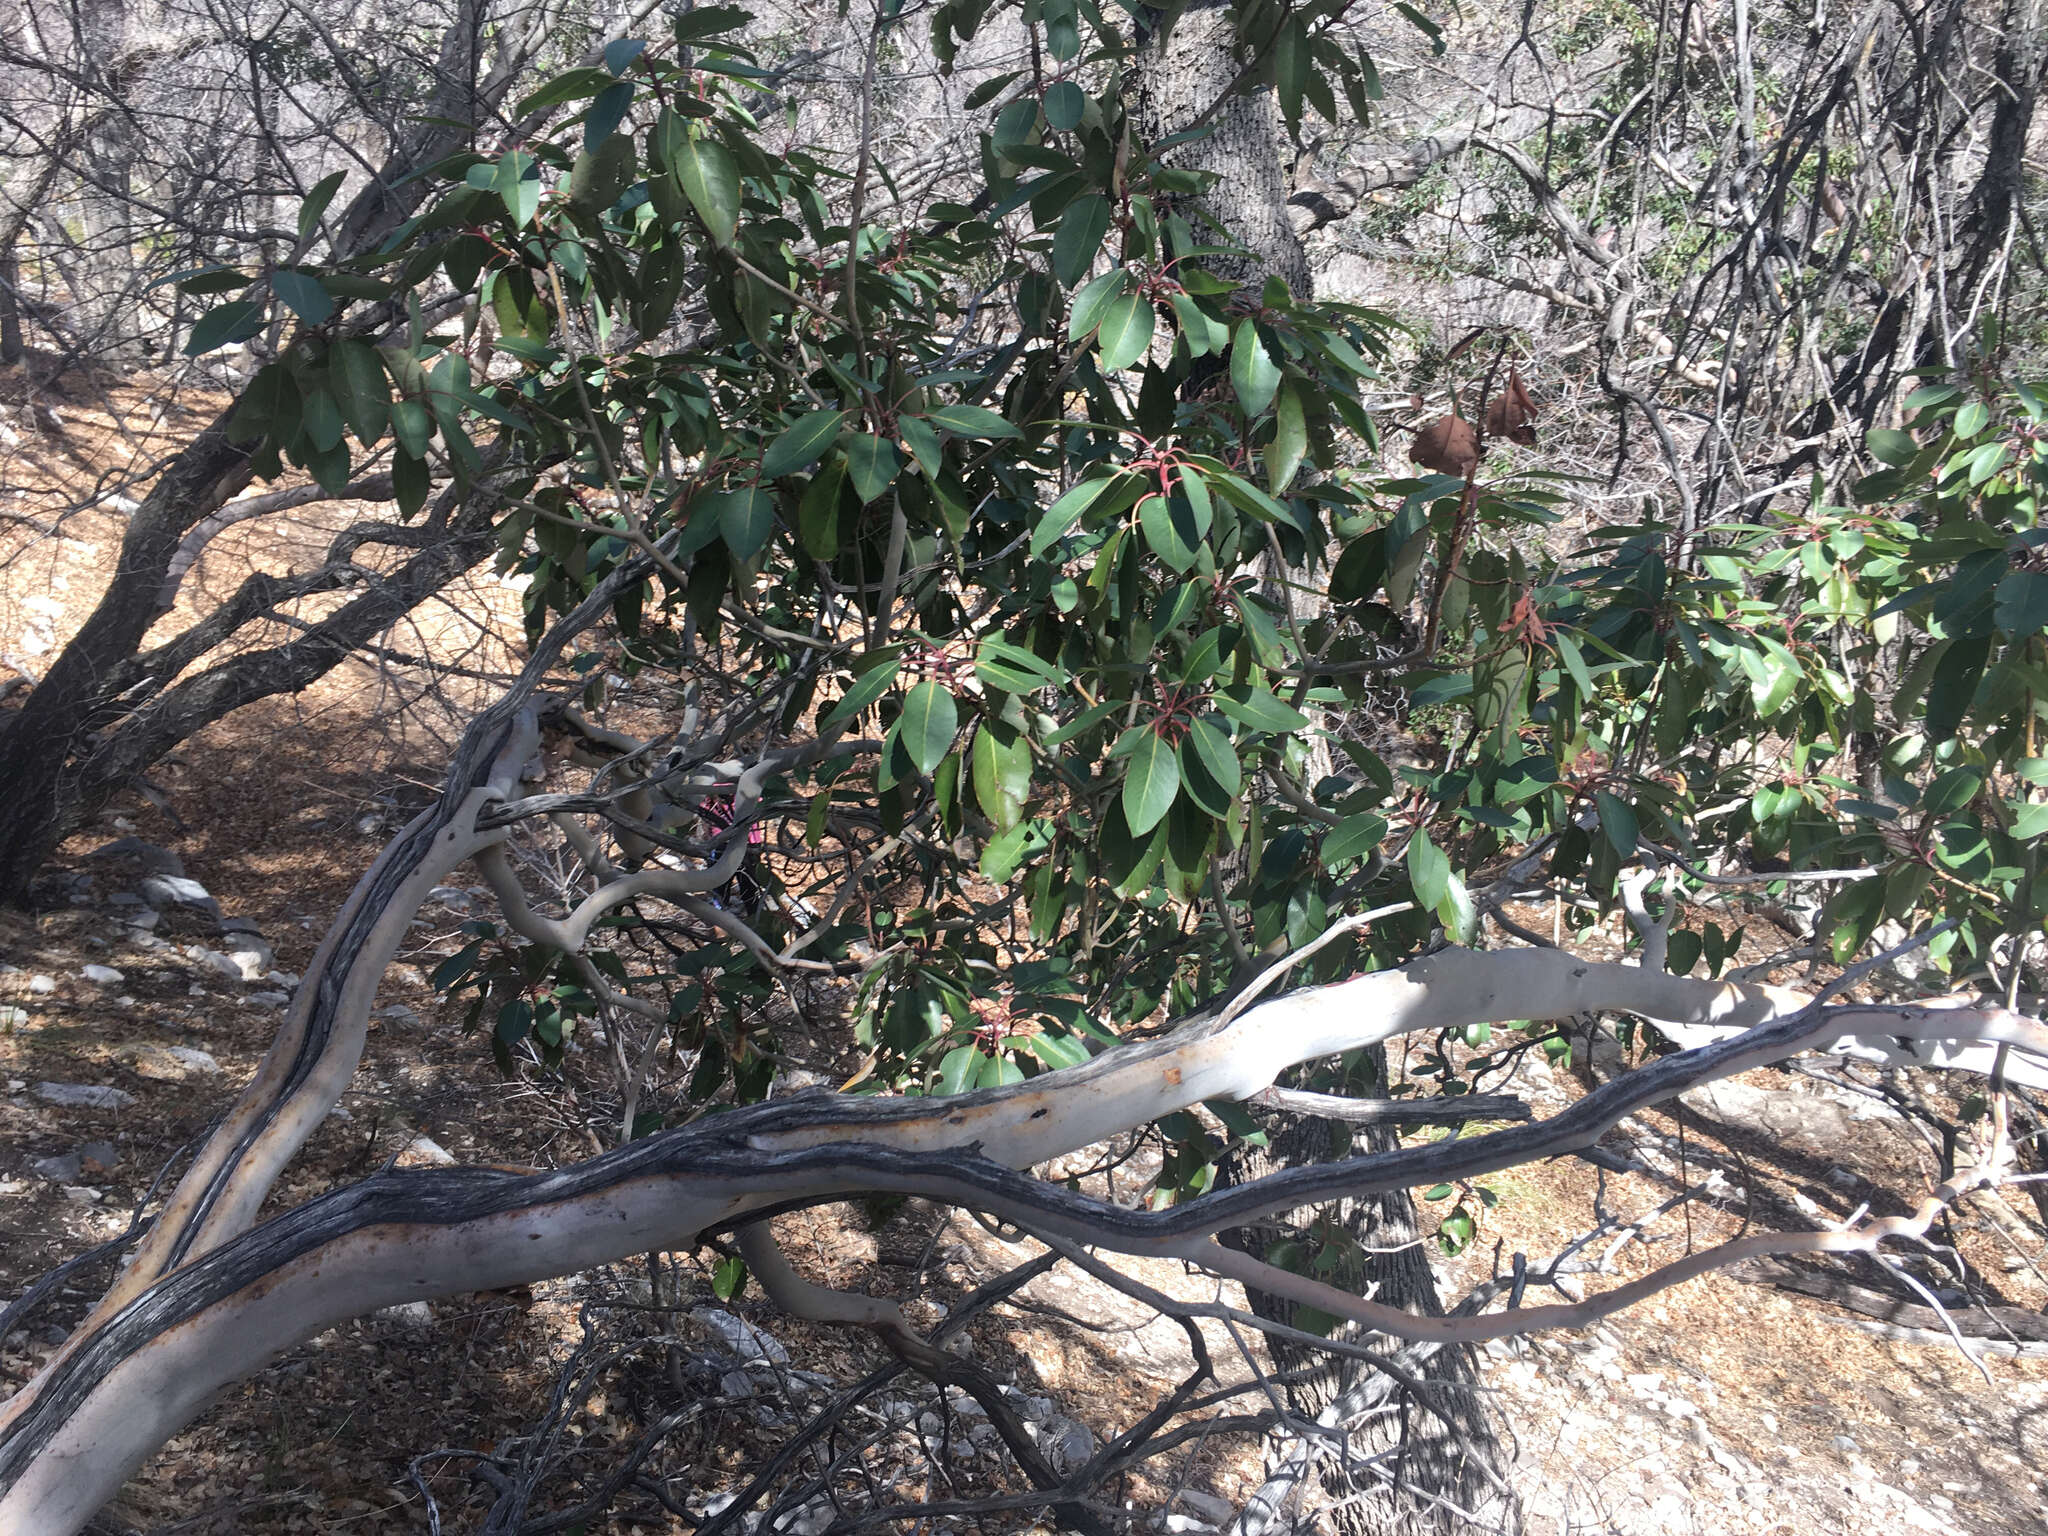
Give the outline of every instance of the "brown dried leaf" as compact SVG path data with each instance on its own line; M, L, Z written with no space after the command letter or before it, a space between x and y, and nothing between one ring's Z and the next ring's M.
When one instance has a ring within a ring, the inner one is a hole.
M1485 417L1488 436L1505 438L1524 446L1535 446L1536 435L1532 424L1538 412L1515 367L1511 364L1505 388L1489 403Z
M1466 479L1475 472L1479 461L1478 439L1472 424L1454 415L1445 415L1418 429L1411 447L1411 460L1422 467Z

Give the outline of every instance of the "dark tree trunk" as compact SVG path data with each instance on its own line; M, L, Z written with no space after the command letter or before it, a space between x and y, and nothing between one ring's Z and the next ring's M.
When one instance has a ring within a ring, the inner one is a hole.
M164 611L162 595L170 562L185 534L248 483L250 450L230 443L223 432L229 409L169 463L130 522L115 569L93 613L20 708L0 724L0 905L26 906L33 878L65 836L121 782L106 766L108 743L94 736L128 713L109 681L132 670L142 639ZM374 249L427 195L427 182L408 173L470 142L470 131L444 122L495 108L518 73L512 59L481 88L476 81L483 10L476 0L467 0L441 39L441 90L423 107L423 121L411 139L393 149L379 175L343 216L336 255ZM313 639L268 652L238 673L223 667L192 682L208 686L182 701L192 707L163 712L151 729L128 736L130 745L146 740L148 751L114 751L122 772L137 773L179 740L168 727L180 719L195 729L244 702L311 681L341 658L331 642ZM357 622L371 617L373 609L355 604ZM427 571L417 559L408 569Z
M21 361L25 352L18 291L19 277L18 257L11 245L0 256L0 366L12 365Z
M33 877L75 822L78 797L72 750L104 722L110 702L103 694L103 681L132 656L159 615L165 571L185 532L247 482L248 452L226 440L223 414L169 465L131 519L113 572L96 608L20 708L0 724L0 780L8 789L0 799L0 904L26 905Z
M1216 177L1201 206L1252 253L1249 262L1213 264L1254 292L1273 274L1282 278L1299 301L1312 298L1313 277L1290 210L1278 109L1271 92L1234 90L1245 64L1236 51L1233 15L1224 0L1194 0L1165 31L1151 33L1141 57L1135 112L1145 138L1155 142L1203 120L1212 132L1171 150L1172 163ZM1353 1486L1340 1474L1329 1490L1345 1503L1337 1519L1347 1533L1449 1530L1442 1502L1475 1510L1494 1500L1506 1462L1494 1425L1477 1395L1476 1361L1469 1349L1444 1349L1433 1355L1421 1379L1421 1402L1393 1394L1394 1411L1375 1414L1353 1444L1365 1455L1397 1446L1399 1490L1368 1473ZM1412 1199L1403 1191L1322 1212L1363 1260L1352 1281L1388 1303L1427 1316L1441 1314ZM1293 1410L1311 1419L1372 1371L1369 1365L1276 1341L1268 1344ZM1237 1154L1222 1172L1226 1182L1243 1182L1267 1172L1332 1155L1330 1123L1278 1115L1268 1118L1269 1148ZM1301 1240L1302 1228L1283 1222L1224 1235L1226 1241L1264 1259L1281 1243ZM1294 1308L1279 1298L1254 1292L1250 1304L1262 1315L1287 1322ZM1363 1151L1391 1150L1399 1141L1392 1127L1362 1128ZM1282 584L1278 561L1261 567L1296 617L1304 594ZM1328 762L1326 747L1322 768L1308 768L1310 790Z
M1349 1440L1350 1456L1363 1460L1392 1452L1385 1475L1331 1464L1321 1482L1335 1508L1332 1522L1346 1536L1420 1536L1468 1529L1455 1510L1480 1514L1486 1527L1515 1524L1513 1501L1503 1496L1509 1462L1496 1421L1480 1392L1476 1360L1470 1348L1440 1348L1409 1381L1376 1382L1371 1364L1272 1338L1266 1343L1293 1410L1312 1421L1336 1403L1339 1420L1365 1413ZM1221 1234L1228 1245L1274 1263L1327 1250L1352 1251L1329 1279L1419 1315L1442 1316L1415 1204L1407 1192L1397 1191L1328 1208L1296 1211L1277 1221ZM1267 1148L1241 1150L1223 1169L1225 1183L1245 1183L1286 1167L1396 1149L1401 1138L1393 1126L1367 1125L1354 1129L1347 1147L1331 1122L1266 1111ZM1291 1325L1297 1309L1284 1299L1253 1292L1248 1299L1259 1314ZM1384 1051L1370 1052L1372 1070L1385 1074ZM1347 1327L1334 1336L1354 1340L1363 1336ZM1383 1353L1391 1357L1399 1342L1390 1339Z

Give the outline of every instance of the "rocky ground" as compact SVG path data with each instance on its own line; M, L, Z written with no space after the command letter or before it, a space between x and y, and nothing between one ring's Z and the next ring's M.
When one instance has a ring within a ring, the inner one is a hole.
M2039 1413L2048 1403L2048 1365L1987 1354L1982 1377L1950 1344L1868 1336L1835 1308L1772 1288L1720 1279L1693 1282L1584 1333L1488 1346L1483 1376L1517 1442L1516 1482L1533 1532L2032 1531L2048 1526ZM151 1181L252 1070L340 888L338 874L367 861L384 823L370 804L335 814L334 873L320 889L265 890L193 869L128 833L73 866L55 910L0 932L0 1227L0 1295L13 1295L46 1266L118 1233ZM410 1458L433 1447L490 1445L543 1415L586 1303L645 1295L645 1277L622 1273L550 1282L523 1294L429 1302L330 1331L235 1390L131 1484L121 1511L137 1530L417 1530L422 1500L401 1482ZM1648 1115L1608 1139L1605 1170L1571 1160L1499 1178L1479 1243L1440 1269L1447 1291L1486 1273L1499 1250L1547 1254L1604 1211L1622 1223L1664 1202L1679 1175L1722 1196L1690 1210L1607 1240L1616 1277L1755 1220L1844 1214L1912 1177L1925 1151L1875 1101L1786 1074L1760 1073L1705 1098L1687 1124ZM422 913L414 953L389 977L360 1079L278 1194L292 1201L390 1160L555 1162L584 1150L531 1086L499 1081L479 1043L440 1017L423 975L476 894L449 886ZM1126 1426L1188 1368L1181 1329L1065 1265L1042 1277L970 1335L1042 1445L1064 1463ZM754 1451L882 1358L863 1341L822 1334L751 1298L720 1306L701 1261L683 1268L691 1370L728 1422L697 1457L691 1507L714 1513ZM963 1294L1033 1254L959 1217L924 1239L922 1283L857 1210L835 1208L784 1221L791 1255L821 1281L905 1296L919 1325L934 1326ZM1211 1529L1258 1485L1266 1447L1225 1437L1126 1490L1128 1502L1166 1530ZM895 1425L898 1452L953 1455L993 1476L1001 1450L971 1404L897 1387L863 1410ZM2005 1303L2040 1308L2039 1243L2018 1215L1983 1212L1963 1238L1975 1289ZM593 1455L635 1429L631 1392L600 1378L572 1414ZM44 1319L6 1339L0 1369L20 1381L90 1296L84 1277ZM1549 1113L1582 1092L1578 1077L1531 1054L1512 1088ZM1147 1283L1189 1301L1213 1299L1215 1285L1169 1264L1117 1261ZM1226 1378L1247 1371L1221 1327L1204 1325ZM450 1470L429 1485L458 1498L463 1479ZM785 1528L820 1528L820 1505Z

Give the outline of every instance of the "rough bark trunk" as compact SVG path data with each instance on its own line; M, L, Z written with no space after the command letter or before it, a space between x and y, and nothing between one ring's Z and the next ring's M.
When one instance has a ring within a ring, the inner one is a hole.
M1213 264L1255 295L1270 274L1282 278L1298 301L1312 298L1313 278L1296 226L1283 164L1280 117L1271 92L1238 89L1244 62L1236 52L1235 21L1225 0L1196 0L1164 31L1151 34L1141 55L1136 111L1146 137L1155 142L1205 117L1212 131L1171 151L1172 163L1215 177L1200 206L1251 252L1249 260ZM1368 1474L1354 1484L1340 1472L1328 1490L1343 1503L1337 1519L1348 1533L1449 1529L1441 1501L1472 1510L1487 1501L1506 1462L1494 1426L1476 1395L1477 1365L1470 1349L1438 1350L1420 1380L1427 1403L1401 1402L1401 1412L1372 1417L1356 1443L1369 1454L1399 1444L1397 1488ZM1412 1200L1405 1191L1394 1191L1326 1212L1365 1258L1357 1281L1383 1301L1424 1316L1442 1313ZM1269 1344L1293 1409L1312 1420L1371 1367L1273 1341ZM1330 1123L1277 1115L1266 1117L1270 1149L1237 1156L1222 1170L1225 1182L1238 1183L1330 1154ZM1301 1238L1300 1229L1283 1222L1229 1233L1224 1239L1255 1257L1270 1259L1276 1245ZM1313 595L1286 583L1289 572L1270 556L1260 567L1270 591L1297 620L1315 616ZM1364 1151L1392 1150L1400 1141L1393 1127L1371 1125L1360 1131ZM1309 789L1331 768L1327 743L1317 742L1302 770ZM1252 1293L1253 1309L1284 1321L1295 1309L1281 1298Z
M18 293L19 273L18 257L11 245L4 251L0 251L0 366L9 366L21 361L25 352Z
M1482 1512L1487 1526L1514 1524L1512 1501L1501 1498L1509 1462L1495 1421L1480 1393L1476 1358L1469 1346L1440 1348L1412 1378L1415 1388L1399 1383L1370 1409L1362 1399L1376 1372L1366 1361L1337 1357L1275 1337L1266 1341L1275 1366L1286 1378L1290 1408L1312 1421L1330 1414L1340 1422L1365 1410L1364 1420L1351 1432L1349 1451L1361 1459L1392 1453L1387 1475L1329 1465L1320 1481L1334 1506L1333 1523L1346 1536L1455 1532L1468 1526L1454 1511ZM1399 1190L1290 1213L1281 1219L1220 1234L1221 1240L1255 1257L1277 1263L1283 1245L1316 1241L1317 1225L1333 1227L1360 1250L1357 1265L1339 1269L1339 1283L1421 1316L1443 1316L1414 1201ZM1401 1132L1393 1125L1364 1125L1354 1130L1348 1151L1336 1145L1337 1128L1327 1121L1261 1110L1270 1146L1245 1150L1224 1169L1226 1184L1248 1183L1284 1168L1397 1150ZM1297 1308L1282 1298L1253 1293L1249 1299L1259 1314L1292 1324ZM1368 1058L1384 1083L1385 1050L1375 1046ZM1360 1330L1343 1326L1333 1336L1357 1340ZM1383 1355L1393 1355L1397 1341L1388 1340Z
M115 569L96 609L19 710L0 722L0 780L10 791L0 802L0 905L26 906L35 874L76 823L94 789L82 773L83 761L101 745L90 738L120 711L107 682L133 661L144 636L161 615L166 576L184 535L248 482L248 451L227 441L224 429L226 412L169 463L130 522ZM375 248L426 196L427 182L408 173L469 142L469 129L449 127L439 119L473 121L495 109L517 75L521 60L511 59L479 88L473 72L484 21L481 8L470 2L442 36L442 89L423 108L423 125L388 157L379 176L348 210L334 248L337 256Z
M224 413L168 466L131 520L102 600L20 708L0 726L0 776L9 793L0 799L0 903L26 905L35 873L66 834L76 807L77 789L73 751L101 722L109 703L102 691L103 680L133 655L161 612L158 602L165 571L185 532L239 489L249 476L248 451L227 441Z

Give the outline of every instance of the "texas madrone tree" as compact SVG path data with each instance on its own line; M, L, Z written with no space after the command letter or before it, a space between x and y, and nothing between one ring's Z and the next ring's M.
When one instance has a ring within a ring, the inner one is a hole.
M665 35L619 39L414 166L388 226L326 262L209 270L194 350L258 341L267 359L205 443L204 471L342 488L385 475L402 525L468 528L524 579L530 661L463 737L439 799L383 849L326 935L262 1070L156 1207L103 1300L0 1414L0 1532L73 1532L220 1388L337 1321L394 1303L507 1285L732 1237L725 1288L749 1276L793 1314L869 1330L909 1369L989 1397L1023 1490L989 1502L1093 1532L1127 1517L1097 1493L1116 1474L1202 1434L1287 1429L1303 1449L1243 1528L1261 1529L1323 1457L1352 1520L1514 1523L1503 1458L1462 1354L1475 1341L1587 1323L1677 1282L1760 1255L1859 1253L1896 1267L1957 1202L2037 1168L2048 1036L2039 1021L2047 601L2048 394L2006 384L1995 292L1891 381L1864 443L1760 496L1626 500L1597 523L1531 442L1542 406L1513 333L1485 332L1441 362L1448 405L1402 423L1369 406L1399 327L1391 316L1312 297L1291 229L1259 227L1260 197L1218 182L1231 139L1372 110L1373 63L1339 41L1342 4L1197 6L1132 22L1068 0L1006 14L951 0L927 19L942 63L983 28L1016 28L1023 64L977 88L979 177L951 199L907 204L869 140L844 164L789 142L730 8L688 10ZM1471 1242L1487 1173L1596 1147L1622 1118L1703 1083L1807 1054L1885 1094L1912 1068L1963 1073L1937 1179L1883 1216L1740 1236L1618 1282L1587 1245L1523 1256L1445 1309L1419 1251ZM1300 1387L1314 1357L1349 1361L1314 1397L1220 1386L1194 1330L1195 1375L1086 1464L1054 1468L1015 1427L971 1357L915 1333L892 1304L809 1285L774 1246L774 1212L872 1194L918 1196L1002 1221L1152 1304L1261 1331ZM616 1070L615 1149L560 1170L393 1169L259 1221L274 1181L351 1081L377 984L429 890L469 867L497 899L437 974L508 1070L550 1075L572 1050L601 1050ZM1598 1017L1621 1019L1635 1062L1546 1120L1501 1091L1530 1052L1562 1057ZM1552 195L1544 206L1569 260L1614 308L1601 341L1610 399L1677 454L1668 423L1610 361L1633 331L1614 255ZM1818 891L1804 991L1736 973L1746 901ZM1118 1206L1031 1171L1076 1150L1137 1138L1161 1150L1142 1202ZM1250 1310L1188 1307L1117 1276L1091 1250L1171 1257L1243 1285ZM812 1494L767 1470L702 1530ZM892 1518L876 1487L825 1478L847 1521ZM884 7L867 39L869 65L911 18ZM839 1092L789 1090L800 1063L831 1070ZM319 229L339 177L306 199L299 229Z

